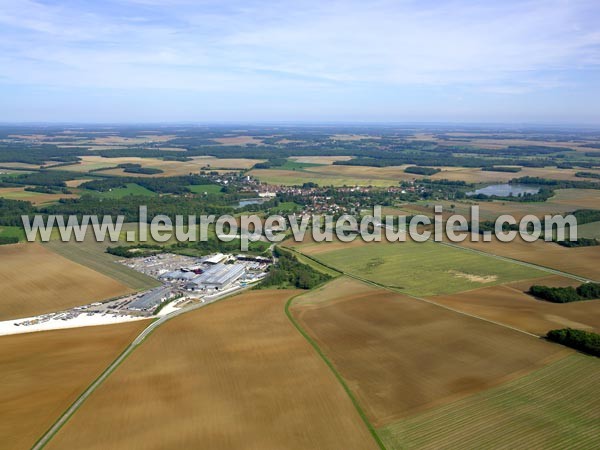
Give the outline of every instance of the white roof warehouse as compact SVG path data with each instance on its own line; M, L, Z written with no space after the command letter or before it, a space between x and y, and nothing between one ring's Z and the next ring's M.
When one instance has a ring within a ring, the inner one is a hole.
M209 268L203 273L192 279L190 283L186 285L186 288L195 290L208 289L221 289L237 280L245 274L245 267L242 265L228 265L219 263Z

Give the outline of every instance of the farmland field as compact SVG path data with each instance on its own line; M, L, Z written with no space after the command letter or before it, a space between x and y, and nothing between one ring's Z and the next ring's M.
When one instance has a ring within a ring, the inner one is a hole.
M397 185L399 181L423 178L423 176L403 172L409 165L378 167L343 165L332 165L333 161L342 159L334 157L294 157L293 160L302 163L317 164L313 166L293 168L284 166L280 168L266 169L255 169L249 173L268 184L300 185L309 179L320 185L347 186L357 185L368 186L392 186ZM553 167L543 168L523 168L519 173L484 171L479 168L451 167L440 167L442 171L429 177L435 180L447 179L454 181L464 181L468 183L486 183L507 182L513 178L526 176L539 177L561 180L584 180L574 175L581 170L573 169L558 169Z
M42 193L29 191L25 191L23 187L6 187L4 188L0 188L0 197L13 200L17 200L28 201L36 205L39 205L54 202L62 198L75 198L78 196L71 194L58 193L54 194Z
M347 161L353 158L350 156L294 156L289 158L300 163L316 164L323 165L332 165L336 161Z
M420 296L459 292L523 279L540 277L546 275L542 271L512 263L430 242L364 243L355 240L353 245L343 244L312 243L301 245L296 248L301 252L314 257L325 264L349 273L399 290L404 293Z
M120 245L107 242L104 243L95 241L91 232L86 235L84 242L63 242L57 239L44 244L46 248L57 254L109 277L123 284L132 289L139 290L149 289L161 285L158 281L139 272L129 268L124 265L117 262L120 258L106 253L106 248L111 245ZM124 224L122 233L135 228L134 224Z
M272 169L254 169L249 174L264 182L271 184L292 185L301 185L307 181L311 181L323 186L331 185L336 186L346 185L351 186L357 185L366 186L390 186L397 185L400 180L412 180L419 177L404 172L406 165L380 168L375 167L335 165L320 165L311 167L306 167L300 170Z
M421 201L415 204L409 204L403 205L409 212L433 215L433 204L441 204L445 211L470 217L470 207L475 204L479 206L481 220L493 220L503 214L511 214L518 220L525 215L532 214L542 218L545 214L556 214L570 212L579 209L600 209L600 191L585 189L560 189L555 191L556 195L545 202L522 202L500 201L434 201Z
M376 448L376 443L334 375L290 322L284 312L285 301L299 291L271 290L246 293L171 320L154 332L140 348L135 351L85 403L51 441L48 448L196 448L219 449L223 448L270 449L319 448L324 449L355 448Z
M468 183L503 183L515 178L528 176L545 178L559 180L583 180L587 178L576 177L574 174L582 170L574 169L559 169L555 167L535 168L522 167L521 171L514 173L506 172L484 171L479 168L449 167L442 167L442 171L431 176L431 179L445 179L455 181L464 181ZM600 174L598 171L590 170L590 172L595 172Z
M208 167L212 170L217 169L230 169L234 170L243 169L248 169L261 160L255 160L242 158L232 159L221 159L213 157L204 157L206 156L193 157L188 161L172 161L153 158L127 157L106 158L99 156L82 156L80 164L61 167L60 170L74 171L79 172L87 172L91 170L104 169L127 163L132 164L139 164L143 167L160 169L164 172L154 175L146 175L142 174L126 173L121 168L103 170L101 174L106 174L126 176L140 176L144 177L153 176L172 176L187 175L192 172L197 173L203 168Z
M188 186L191 191L195 193L203 194L204 193L213 194L217 194L221 192L222 186L215 184L209 184L205 185L192 185Z
M551 276L546 278L527 280L509 284L478 289L458 294L429 297L433 301L461 311L501 323L542 336L551 330L568 327L600 332L600 301L585 301L566 304L557 304L537 299L525 293L531 285L536 284L555 287L578 286L582 283L575 280L557 276Z
M20 240L24 240L25 238L25 234L22 228L21 227L13 226L0 226L0 237L15 237L19 239Z
M52 252L39 244L27 243L0 246L0 283L2 287L2 294L0 298L0 320L32 316L127 294L131 291L127 286L99 273Z
M581 237L593 239L600 239L600 222L594 222L582 225L578 225L578 236Z
M380 427L422 410L453 401L473 393L487 389L540 367L571 352L561 347L503 327L457 313L435 305L362 283L346 277L341 277L316 290L299 297L292 302L291 312L305 330L317 343L355 394L374 426Z
M128 344L149 324L146 320L122 324L40 332L0 337L0 402L2 406L0 410L0 448L9 450L29 449L35 442L52 424L58 417Z
M157 194L136 183L127 183L125 187L119 188L114 188L109 191L102 192L92 191L82 191L104 198L122 198L126 196L132 195L139 196L156 196Z
M459 245L464 247L540 265L572 274L588 278L592 280L600 281L600 246L569 248L554 243L541 240L530 243L517 239L509 243L503 243L493 238L492 242L470 242L466 240Z
M600 421L600 404L597 400L597 382L600 375L600 363L597 358L575 354L547 366L516 380L458 401L397 422L379 430L387 449L512 448L536 449L547 448L599 448L600 438L597 426Z

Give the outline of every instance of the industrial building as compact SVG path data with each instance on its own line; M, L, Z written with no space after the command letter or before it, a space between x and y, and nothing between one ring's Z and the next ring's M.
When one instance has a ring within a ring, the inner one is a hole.
M172 288L169 286L162 286L147 292L132 302L128 305L128 309L137 310L147 310L153 308L157 306L163 301L169 298L173 295L172 292Z
M230 256L220 253L218 253L205 259L203 262L207 264L218 264L222 262L228 258Z
M243 265L231 264L223 264L219 263L207 268L204 273L198 275L185 286L187 290L221 290L241 278L245 273L245 268Z
M159 276L159 279L165 281L189 281L196 277L199 274L193 271L176 270L174 271L165 273Z
M272 259L268 257L258 256L243 254L238 254L235 258L239 261L252 262L256 262L260 263L269 264L272 262Z

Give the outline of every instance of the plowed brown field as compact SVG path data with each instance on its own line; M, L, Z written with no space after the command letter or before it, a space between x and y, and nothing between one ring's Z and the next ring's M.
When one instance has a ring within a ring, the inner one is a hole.
M299 292L275 290L246 293L174 319L157 330L111 376L86 402L50 443L49 448L124 449L138 448L267 449L325 449L376 448L376 444L347 396L331 371L285 316L284 307L286 300Z
M564 304L558 304L536 299L524 292L533 284L557 287L576 286L582 284L575 280L558 276L483 288L453 295L433 296L431 300L449 307L501 323L542 336L552 329L564 328L569 327L600 332L600 301L587 301Z
M354 392L372 423L379 427L419 411L449 402L486 389L534 370L571 352L560 347L486 321L470 317L421 301L342 277L293 301L291 311L301 325L315 340Z
M30 448L36 441L77 398L148 324L148 320L121 324L31 333L0 337L0 405L0 448L13 450Z
M48 250L39 244L30 243L0 246L0 285L2 289L0 296L0 320L32 316L64 309L126 294L133 291L124 285L104 275L71 261Z

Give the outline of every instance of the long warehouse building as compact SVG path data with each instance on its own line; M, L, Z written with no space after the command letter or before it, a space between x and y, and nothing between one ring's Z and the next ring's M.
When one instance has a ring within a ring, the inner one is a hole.
M219 263L209 268L203 273L194 278L186 287L188 289L198 290L211 289L219 290L224 288L237 280L245 274L245 267L241 265L223 264Z

